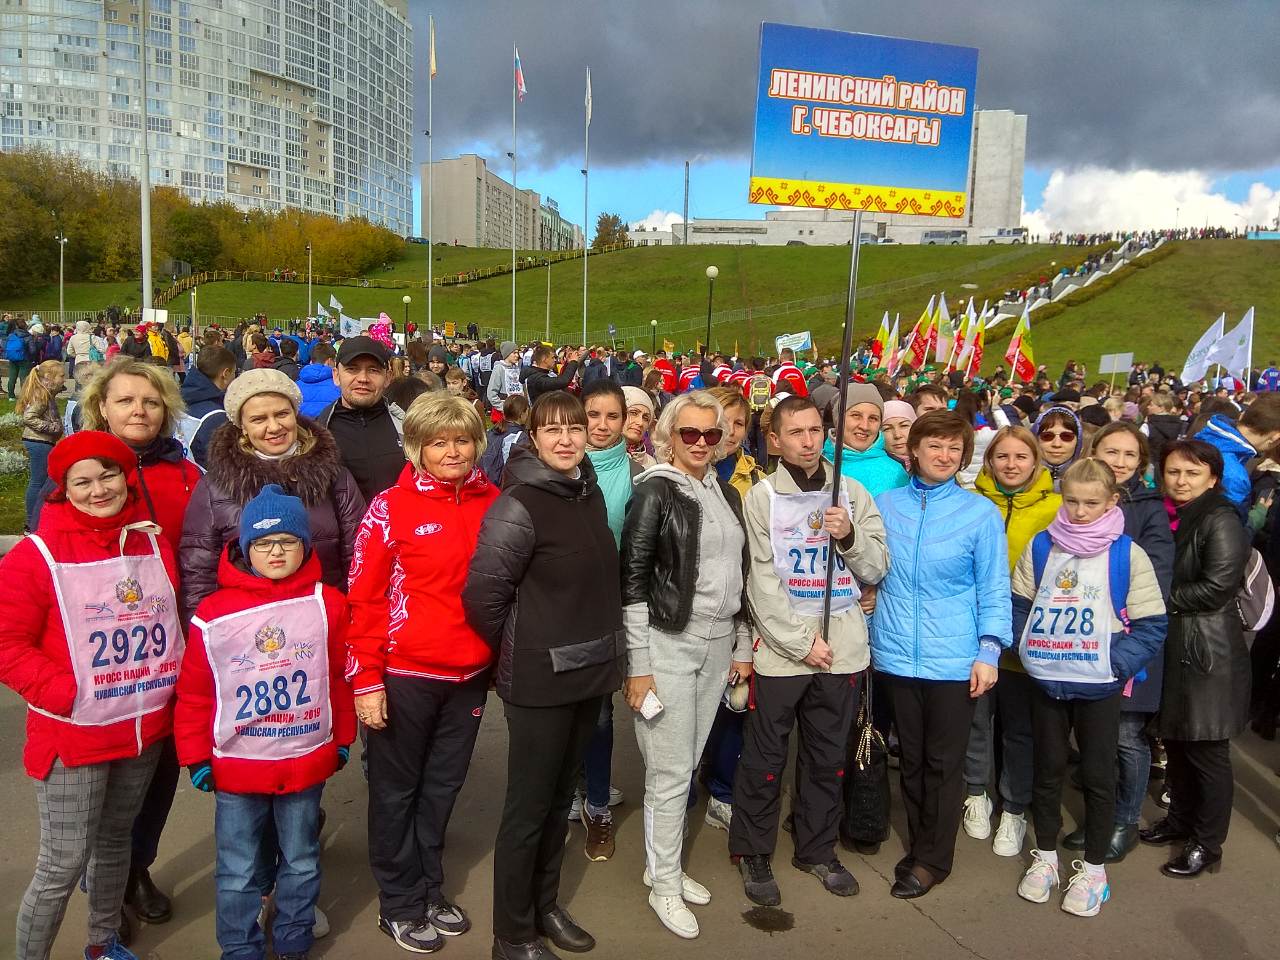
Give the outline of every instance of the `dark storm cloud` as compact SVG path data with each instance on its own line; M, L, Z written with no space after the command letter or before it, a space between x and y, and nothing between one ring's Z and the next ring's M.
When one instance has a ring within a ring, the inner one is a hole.
M1090 164L1114 168L1245 170L1275 166L1280 159L1280 64L1275 50L1280 31L1280 3L1195 0L1035 0L994 3L905 0L893 2L760 2L756 0L516 0L410 0L418 50L415 126L420 134L426 123L426 25L429 4L436 18L439 71L435 84L435 156L448 156L478 141L509 150L511 111L511 43L519 45L529 93L520 107L521 160L541 166L580 161L585 67L592 67L594 112L591 132L592 166L712 156L749 156L759 24L762 19L977 46L980 50L977 104L1029 114L1027 163L1073 167ZM426 140L419 135L415 152L423 160Z

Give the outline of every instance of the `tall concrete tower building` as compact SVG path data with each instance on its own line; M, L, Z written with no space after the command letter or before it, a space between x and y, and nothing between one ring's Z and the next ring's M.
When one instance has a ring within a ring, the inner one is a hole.
M412 232L413 40L406 0L144 0L129 0L27 0L7 6L0 18L0 150L41 149L76 156L105 174L138 178L141 164L141 56L146 55L152 184L177 188L194 201L229 201L245 209L277 210L289 207L347 217L365 217L403 235Z

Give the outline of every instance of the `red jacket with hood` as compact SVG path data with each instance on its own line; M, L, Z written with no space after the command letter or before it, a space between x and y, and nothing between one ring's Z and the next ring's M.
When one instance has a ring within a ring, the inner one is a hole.
M23 697L29 705L52 714L69 716L78 691L50 568L32 541L24 538L0 562L0 677L0 681ZM24 766L29 776L43 781L57 758L67 767L90 765L136 756L172 731L172 705L140 717L103 726L83 726L28 710ZM119 515L119 524L106 529L94 529L85 522L85 516L68 502L45 502L37 531L57 563L87 563L121 556L119 536L120 526L149 519L146 509L136 497ZM140 531L129 532L123 549L126 555L150 555L150 539ZM166 536L157 536L160 554L176 595L178 577L174 557Z
M328 622L329 692L333 734L328 742L302 756L290 759L260 760L213 756L216 697L214 681L203 634L196 622L191 624L177 687L177 700L173 726L179 762L185 766L210 761L215 788L234 793L282 794L299 792L326 781L339 767L338 746L348 746L356 736L356 720L351 687L341 675L346 654L345 633L349 614L344 596L334 588L325 586L322 591ZM223 550L218 573L219 588L198 604L195 619L206 622L258 606L311 595L321 577L321 566L313 549L297 572L279 581L253 574L235 541Z
M459 488L419 474L408 464L396 484L373 499L357 533L348 594L352 613L347 674L357 696L383 689L383 673L458 682L476 677L493 666L495 651L467 624L460 597L476 545L482 519L500 492L476 469Z

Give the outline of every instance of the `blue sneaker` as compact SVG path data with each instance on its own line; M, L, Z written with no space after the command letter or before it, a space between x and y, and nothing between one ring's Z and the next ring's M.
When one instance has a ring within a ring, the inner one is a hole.
M99 946L87 946L84 951L84 957L88 960L138 960L137 956L122 944L115 935L106 944Z

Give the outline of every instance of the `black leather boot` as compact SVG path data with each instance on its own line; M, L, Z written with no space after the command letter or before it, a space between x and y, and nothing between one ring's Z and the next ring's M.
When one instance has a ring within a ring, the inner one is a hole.
M172 915L172 907L170 898L161 892L154 884L147 869L137 868L131 870L126 890L125 903L133 909L139 920L149 924L162 924L168 922Z
M1164 875L1174 878L1187 879L1196 877L1205 872L1216 873L1221 867L1221 854L1211 854L1205 848L1195 841L1191 841L1186 844L1181 854L1161 867L1161 871Z
M1138 844L1138 828L1136 824L1119 824L1115 826L1105 858L1105 863L1113 863L1122 861Z
M1183 842L1189 839L1188 835L1180 829L1170 824L1168 818L1163 818L1147 828L1139 830L1138 837L1143 843L1155 845L1164 845L1177 842Z
M571 952L588 952L596 946L595 938L581 928L563 908L557 906L553 910L535 917L535 928L559 948Z
M536 939L519 943L507 941L495 936L491 953L492 960L561 960L558 956L549 949L541 939Z

